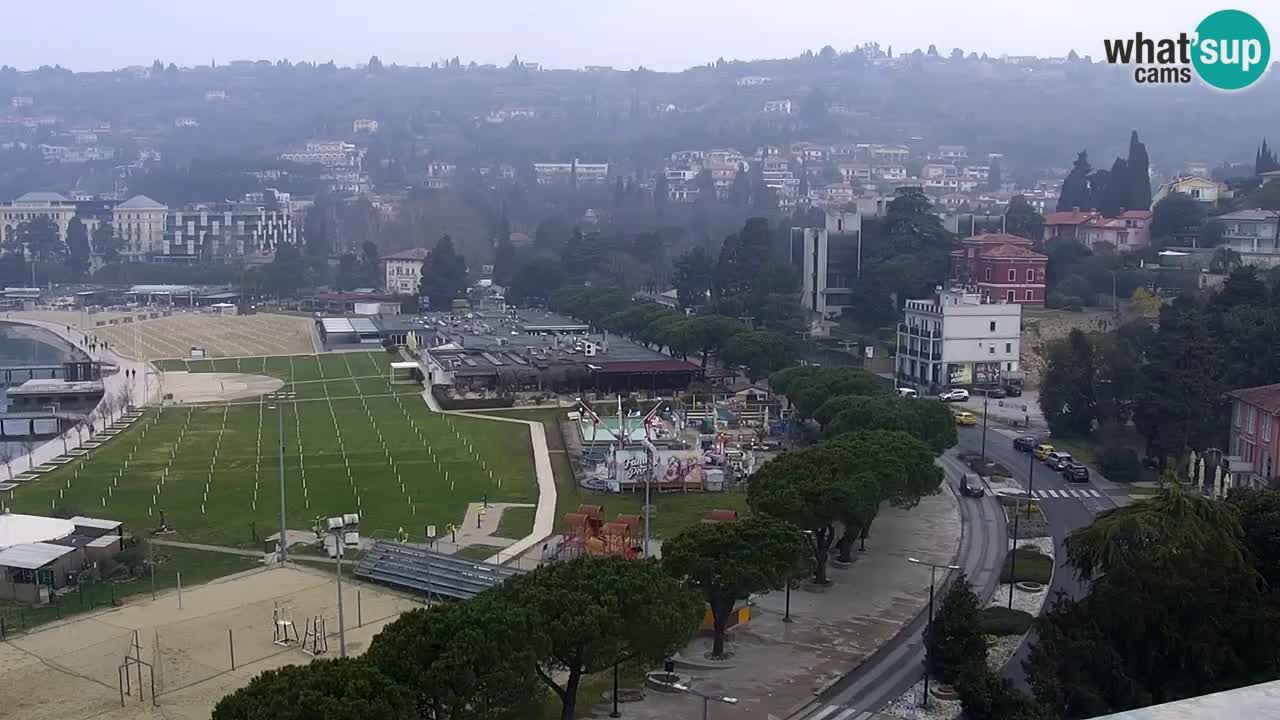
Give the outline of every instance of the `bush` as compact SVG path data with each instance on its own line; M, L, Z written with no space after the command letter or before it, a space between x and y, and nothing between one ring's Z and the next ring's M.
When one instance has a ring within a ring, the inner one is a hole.
M1005 583L1029 581L1047 585L1051 581L1054 559L1037 551L1019 548L1007 555L1001 571L1000 582Z
M1116 482L1130 483L1138 480L1141 472L1141 465L1137 452L1131 448L1117 446L1105 447L1098 460L1099 471L1109 480Z
M1004 636L1021 635L1029 630L1034 620L1034 616L1024 611L1005 607L989 607L982 610L979 614L979 625L984 635Z
M968 720L1043 720L1047 715L1032 697L1014 687L1010 681L992 671L984 663L971 665L962 674L956 685L962 706L963 716Z
M926 633L930 671L942 682L953 682L967 666L976 663L985 664L986 652L986 643L978 623L978 600L965 576L961 573L954 581L944 596L939 610L928 627Z

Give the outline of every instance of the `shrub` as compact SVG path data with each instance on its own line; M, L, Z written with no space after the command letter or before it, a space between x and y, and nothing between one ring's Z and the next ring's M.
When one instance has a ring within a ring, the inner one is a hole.
M1004 636L1021 635L1029 630L1034 620L1034 616L1024 611L1010 608L997 606L983 609L979 614L979 625L984 635Z
M1007 555L1001 571L1000 582L1005 583L1028 581L1047 585L1051 580L1053 568L1053 559L1037 551L1019 548Z
M1010 681L992 671L984 663L970 666L962 674L956 684L964 716L968 720L1043 720L1047 715L1032 697L1014 687Z
M1118 446L1105 447L1098 460L1099 469L1106 478L1115 482L1131 483L1139 479L1141 471L1141 465L1137 452L1131 448Z
M962 572L954 581L943 598L940 608L926 632L930 670L941 682L953 682L967 666L975 663L985 664L986 644L978 622L978 600L965 576Z

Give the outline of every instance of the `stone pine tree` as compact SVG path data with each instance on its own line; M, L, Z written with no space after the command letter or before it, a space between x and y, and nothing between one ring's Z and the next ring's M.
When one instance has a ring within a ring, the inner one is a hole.
M993 191L999 191L1003 185L1002 169L1001 162L999 157L993 157L990 162L988 180L988 190Z
M246 686L222 698L213 709L212 720L256 720L267 717L283 720L304 720L323 717L338 720L358 720L362 718L378 718L382 720L412 720L418 716L409 694L363 659L342 658L330 660L317 660L304 665L287 665L279 669L267 670L257 676Z
M73 272L79 275L87 274L91 266L91 250L88 229L79 218L72 218L67 226L66 239L67 250L65 260L66 266Z
M765 516L753 517L738 521L693 525L664 543L662 564L672 576L687 582L701 592L713 615L713 658L724 658L728 623L735 604L750 594L780 589L795 578L807 574L812 566L807 539L803 531L791 524Z
M954 580L943 597L940 607L926 631L925 637L928 648L929 671L942 682L951 683L971 664L985 662L986 652L986 642L979 624L979 602L965 574L961 572Z

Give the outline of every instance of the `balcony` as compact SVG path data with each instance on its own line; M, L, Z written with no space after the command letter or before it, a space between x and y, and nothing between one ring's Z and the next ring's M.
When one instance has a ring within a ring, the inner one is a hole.
M900 353L909 357L938 362L942 361L942 353L939 351L931 351L917 348L905 347L901 347Z
M936 331L928 330L924 328L915 326L910 326L904 323L898 323L898 332L916 337L935 339L941 339L942 335L940 331Z

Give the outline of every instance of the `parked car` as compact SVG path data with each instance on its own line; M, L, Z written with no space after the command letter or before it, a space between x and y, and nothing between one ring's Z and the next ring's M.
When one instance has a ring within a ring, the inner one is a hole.
M962 402L970 399L970 394L968 390L962 389L953 389L944 392L939 395L939 399L945 402Z
M1044 461L1048 455L1054 451L1054 446L1047 444L1039 444L1033 452L1036 459Z
M1064 479L1068 482L1083 483L1087 483L1090 478L1090 474L1086 465L1077 462L1071 461L1062 466L1060 471Z
M988 390L986 394L989 398L996 399L1002 399L1006 397L1006 392L1003 388L999 387L995 387Z
M1055 451L1047 454L1044 460L1045 464L1054 470L1060 470L1068 463L1073 462L1073 457L1068 453L1064 451Z
M1021 385L1011 383L1011 384L1006 385L1004 389L1008 397L1021 397L1023 393L1023 389Z
M981 497L985 494L985 489L980 479L977 475L967 473L961 476L960 485L960 491L962 496L967 497Z
M975 426L977 423L977 418L973 413L967 412L960 412L955 415L957 424L964 426Z
M909 398L913 399L918 397L918 392L912 388L900 387L896 389L899 397Z
M1013 444L1014 449L1021 452L1033 452L1039 443L1037 437L1030 435L1023 435L1014 439Z

